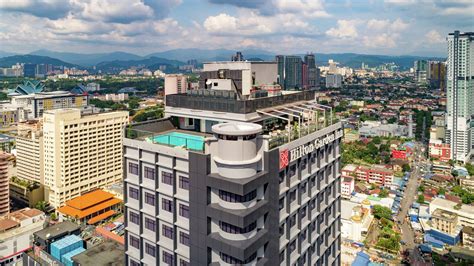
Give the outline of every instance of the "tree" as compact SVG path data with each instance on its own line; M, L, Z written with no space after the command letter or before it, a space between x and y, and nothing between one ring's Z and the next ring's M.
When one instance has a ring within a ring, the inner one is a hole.
M417 203L423 204L425 201L424 194L423 196L422 194L418 196Z
M50 216L52 220L55 220L53 221L57 220L57 216L56 213L52 213Z
M132 99L130 99L128 103L129 109L136 109L140 106L139 101L138 99L134 98Z
M375 218L379 219L384 218L389 220L392 219L392 213L390 209L390 208L379 205L374 205L372 211L373 209L373 214Z
M425 191L425 187L422 185L421 184L418 188L418 191L423 192Z
M442 187L438 190L438 194L441 195L445 195L446 191L446 189Z
M411 169L410 165L408 164L403 164L402 166L402 170L405 172L409 172Z
M382 189L379 194L378 196L381 198L386 198L388 196L389 192L387 191L388 190Z
M474 176L474 165L470 164L471 163L467 163L466 162L465 167L467 170L470 176Z
M381 138L378 136L377 136L372 139L372 143L376 144L380 144L381 142Z
M45 201L39 201L35 206L36 209L43 211L45 211L47 204Z

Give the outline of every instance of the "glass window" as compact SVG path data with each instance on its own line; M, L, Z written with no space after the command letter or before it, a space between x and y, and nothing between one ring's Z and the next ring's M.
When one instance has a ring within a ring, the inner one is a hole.
M139 214L138 214L134 212L129 212L129 216L130 222L131 222L135 224L139 225L139 223L140 219Z
M250 201L256 198L257 194L256 195L256 190L254 190L250 192L243 196L239 195L229 192L223 190L219 190L219 197L223 200L229 202L236 202L241 203Z
M291 192L290 193L290 202L292 202L296 200L296 190L295 190Z
M140 266L140 263L133 260L130 260L130 266Z
M255 253L251 255L245 260L243 261L231 256L221 252L220 255L221 258L225 263L232 264L236 265L235 264L239 265L243 264L247 264L251 262L256 259L257 255L256 253Z
M293 216L289 218L289 226L290 228L294 226L296 223L296 214L294 215Z
M190 266L190 263L182 259L180 259L180 266Z
M296 248L296 240L295 240L291 242L289 246L289 251L290 253L294 251Z
M174 237L173 238L174 231L173 233L173 228L163 224L162 227L162 235L168 238L173 239Z
M244 228L241 228L237 226L224 222L220 221L219 224L220 228L225 232L233 234L242 234L247 233L255 229L256 227L256 222L254 222L250 224Z
M167 264L170 265L174 265L174 259L173 255L165 251L163 251L162 254L162 261Z
M138 164L130 162L129 163L129 173L136 175L140 174L139 173Z
M279 201L279 210L282 210L284 207L284 198L281 198Z
M155 246L148 243L145 243L145 253L154 257L156 256L156 248Z
M132 198L138 200L139 198L139 190L133 187L129 187L129 194L130 198Z
M163 197L162 202L162 209L167 211L169 212L173 212L173 204L171 200L165 199Z
M188 234L184 232L180 232L179 240L181 244L188 246L189 246L189 234Z
M150 205L155 206L155 195L151 193L145 192L145 203L146 203Z
M173 174L171 173L167 173L169 172L162 171L162 183L170 185L173 185Z
M189 178L184 176L180 176L179 179L179 187L182 189L189 190Z
M148 167L144 167L144 174L145 178L153 180L155 179L155 169L153 168Z
M147 218L146 216L145 221L145 228L154 232L156 231L156 221L153 219Z
M130 235L129 239L130 243L131 246L136 248L138 249L140 248L140 244L139 244L140 242L138 238L134 236Z
M179 215L186 218L189 218L189 208L188 206L183 204L179 204Z

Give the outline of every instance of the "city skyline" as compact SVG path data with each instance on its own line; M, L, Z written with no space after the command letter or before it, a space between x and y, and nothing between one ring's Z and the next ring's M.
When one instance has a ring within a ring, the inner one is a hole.
M364 3L345 1L328 2L322 1L288 1L280 0L238 1L212 0L207 1L191 0L143 1L114 1L112 6L107 0L101 1L62 1L50 0L44 1L0 1L1 24L0 39L3 43L1 50L17 53L26 53L40 49L86 53L120 51L142 54L179 48L192 48L215 49L223 47L231 49L257 49L286 54L299 53L310 51L326 53L352 52L357 53L399 55L413 54L437 56L446 55L446 35L454 30L469 31L470 23L469 17L474 11L474 3L467 1L434 2L389 0Z

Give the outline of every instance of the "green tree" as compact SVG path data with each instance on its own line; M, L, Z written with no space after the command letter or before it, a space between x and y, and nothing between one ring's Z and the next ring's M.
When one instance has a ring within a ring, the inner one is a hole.
M139 99L133 98L135 99L130 99L128 103L129 109L135 109L139 108L140 104L139 103Z
M53 212L50 216L52 220L56 221L57 220L57 216L56 213Z
M387 191L388 190L382 189L379 194L378 196L381 198L386 198L389 194L389 192Z
M374 205L372 210L373 212L374 217L378 219L384 218L390 220L392 217L392 213L390 209L390 208L384 206L378 205Z
M417 190L421 192L424 192L425 191L425 187L422 185L420 185Z
M36 209L43 211L45 211L46 207L47 207L47 203L44 201L39 201L35 206Z
M417 203L423 204L424 202L425 204L425 200L424 195L422 195L422 194L418 196Z
M403 164L402 166L402 170L405 172L409 172L411 169L410 165L408 164Z
M446 191L446 189L442 187L438 190L438 194L441 195L445 195Z
M372 139L372 143L377 144L377 145L381 143L381 138L378 136L377 136Z
M474 176L474 165L471 164L471 163L467 163L466 162L465 167L467 170L470 176Z

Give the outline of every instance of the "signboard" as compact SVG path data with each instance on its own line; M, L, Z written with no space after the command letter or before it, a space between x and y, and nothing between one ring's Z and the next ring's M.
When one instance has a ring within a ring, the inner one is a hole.
M290 150L286 149L280 152L280 169L281 169L287 166L292 162L326 145L343 136L343 131L339 130L334 133L326 135L313 141L303 145L297 147Z

